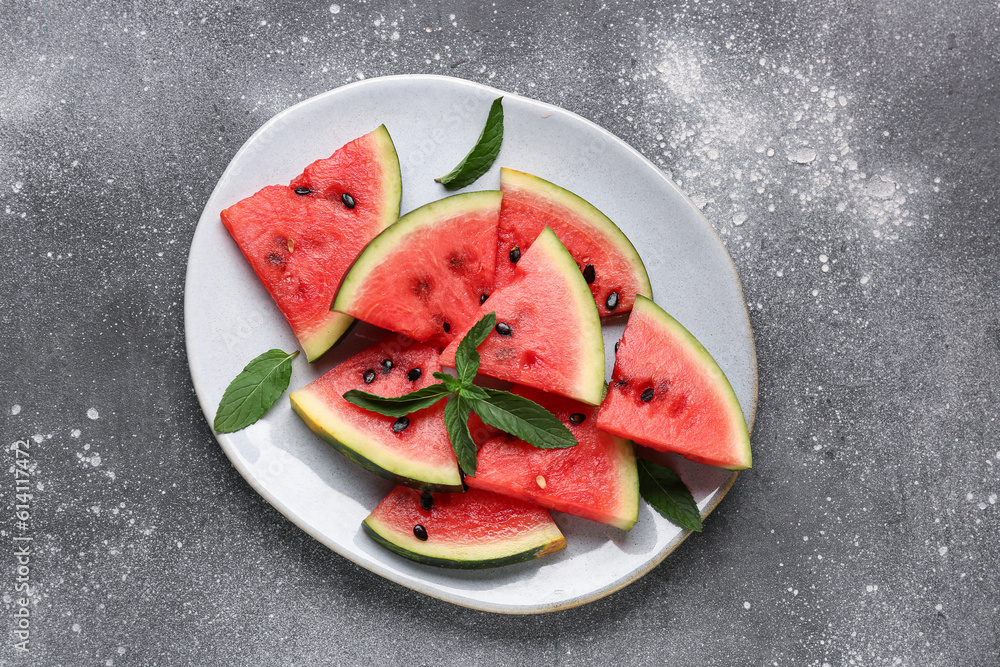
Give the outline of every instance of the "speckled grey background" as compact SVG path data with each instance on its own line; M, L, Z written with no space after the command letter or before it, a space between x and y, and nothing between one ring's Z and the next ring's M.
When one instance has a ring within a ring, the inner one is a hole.
M0 665L474 665L1000 665L1000 425L1000 283L997 199L1000 192L1000 9L993 0L730 1L506 3L467 8L466 3L137 2L7 2L0 5L0 228L9 259L0 273L0 430L5 454L0 522ZM236 149L271 115L300 100L362 77L411 72L457 75L562 106L605 126L665 170L690 193L724 239L743 280L758 344L761 398L753 440L755 464L696 535L651 574L617 594L575 610L535 617L503 617L456 608L384 581L321 547L258 497L224 458L198 408L185 363L182 308L187 248L204 202ZM13 536L32 535L29 653L15 649L17 563ZM16 527L13 442L30 441L31 514L26 533Z

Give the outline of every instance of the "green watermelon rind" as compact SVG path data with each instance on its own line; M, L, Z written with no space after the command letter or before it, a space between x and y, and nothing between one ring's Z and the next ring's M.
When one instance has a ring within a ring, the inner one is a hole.
M356 464L377 475L408 487L437 492L463 492L462 480L456 463L441 468L401 456L365 433L356 429L347 421L331 410L322 398L314 396L307 386L290 394L289 398L293 409L311 430Z
M570 361L580 368L579 381L574 386L574 395L568 396L594 406L601 404L605 389L605 351L600 317L591 292L576 263L569 251L550 227L545 227L526 252L543 252L566 278L566 282L576 303L574 308L565 308L563 312L578 314L574 319L581 325L580 339L585 343L580 351L581 356Z
M706 376L712 379L718 394L723 397L728 408L728 415L739 438L738 442L734 443L734 452L740 462L732 465L720 466L732 470L740 470L749 469L752 465L752 458L749 432L744 417L742 408L729 380L716 361L696 337L661 307L651 300L641 296L636 299L633 314L654 320L670 333L678 342L690 351L700 360L702 369Z
M356 307L356 299L360 289L366 284L368 275L383 263L386 256L402 247L409 236L424 227L430 227L476 211L485 210L498 210L502 194L496 189L458 194L429 203L414 210L401 217L372 240L359 255L346 273L330 309L343 313L352 312Z
M384 192L392 196L391 200L396 203L394 207L388 207L380 223L383 230L393 224L399 218L402 189L401 171L395 146L387 129L383 123L371 133L379 146L379 151L385 161L384 164L389 167L383 171L383 182Z
M383 123L369 134L377 148L375 154L380 157L376 161L382 165L384 199L390 204L386 208L379 224L380 231L392 225L399 217L402 189L401 172L397 152L388 130ZM314 362L343 338L355 323L355 318L342 313L333 313L324 325L313 332L306 338L298 340L309 362Z
M565 538L554 522L543 524L531 532L513 539L485 544L478 542L472 542L466 545L458 545L453 542L445 546L419 540L412 534L412 530L398 531L371 515L362 522L363 530L377 542L394 553L411 560L431 566L459 569L483 569L505 566L532 560L552 553L565 547Z
M501 168L501 191L510 189L526 193L527 198L534 199L549 200L565 208L574 215L574 222L584 224L592 230L595 235L604 239L605 244L616 248L632 269L634 279L639 286L637 293L652 298L652 287L644 263L631 241L611 219L592 204L575 193L538 176L508 168Z

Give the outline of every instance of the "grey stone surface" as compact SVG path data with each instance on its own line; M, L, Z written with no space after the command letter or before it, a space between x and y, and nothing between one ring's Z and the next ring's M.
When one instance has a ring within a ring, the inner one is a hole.
M962 1L681 2L435 3L158 3L128 2L0 4L0 229L9 257L0 276L0 432L4 445L0 570L0 665L364 665L369 664L1000 665L1000 447L996 405L1000 396L1000 238L997 234L1000 15L994 2ZM300 100L356 79L412 71L468 78L565 107L609 129L664 169L691 194L724 239L743 280L759 349L760 403L753 441L755 462L698 534L646 577L616 594L578 609L536 617L502 617L453 607L384 581L321 547L257 496L221 454L193 396L184 349L182 303L187 248L202 206L235 150L271 115ZM31 535L30 652L17 651L17 535ZM26 533L15 525L15 441L30 442L30 517Z

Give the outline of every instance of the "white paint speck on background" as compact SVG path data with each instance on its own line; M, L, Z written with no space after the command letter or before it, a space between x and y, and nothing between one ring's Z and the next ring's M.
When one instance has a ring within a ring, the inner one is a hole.
M329 8L330 13L335 14L339 14L341 10L341 8L339 4L331 4Z
M943 546L938 549L938 553L942 556L947 555L948 551L949 550L947 546Z
M72 438L79 438L81 434L81 430L79 429L73 429L70 434Z
M95 408L91 407L87 412L88 418L92 420L97 420L99 417L99 413Z
M11 415L17 415L19 414L21 410L21 406L18 404L16 404L11 407L10 412Z
M743 604L744 609L748 610L751 608L751 604L747 601L744 601Z

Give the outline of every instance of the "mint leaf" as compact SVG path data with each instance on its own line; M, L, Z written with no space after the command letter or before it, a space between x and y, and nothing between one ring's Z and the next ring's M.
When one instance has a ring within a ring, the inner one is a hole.
M471 436L468 426L468 421L471 409L469 402L459 394L451 396L445 406L444 420L451 443L460 467L465 474L474 475L477 468L477 448Z
M358 390L349 390L343 394L344 399L353 405L391 417L402 417L414 412L431 406L452 392L443 384L434 384L402 396L388 398Z
M450 392L458 392L464 385L459 379L446 373L440 372L434 372L433 377L440 380Z
M484 388L480 388L486 393L487 398L472 401L472 409L485 423L500 429L538 448L550 449L571 447L577 444L576 439L563 423L551 413L533 401L506 391Z
M470 384L461 387L457 392L469 401L476 400L487 400L489 397L484 388Z
M472 183L488 171L495 160L501 147L503 136L503 111L500 97L493 101L484 128L475 145L462 161L448 174L435 180L450 190L462 188Z
M258 421L288 387L291 373L292 361L300 352L296 351L290 354L278 349L271 349L250 361L229 385L224 392L214 420L213 427L218 433L227 433L237 431Z
M455 363L458 377L463 385L470 385L477 374L481 359L480 355L477 350L478 346L484 341L496 325L496 312L490 312L473 325L460 342L456 351Z
M683 528L699 532L703 529L699 510L691 493L677 474L671 469L643 459L637 459L640 494L643 498L667 519Z

